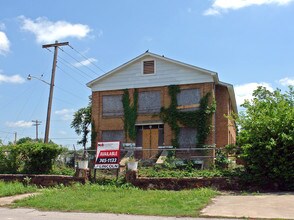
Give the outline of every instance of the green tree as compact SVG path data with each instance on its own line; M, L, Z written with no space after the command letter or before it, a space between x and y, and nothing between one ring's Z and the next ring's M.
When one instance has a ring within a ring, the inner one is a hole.
M33 139L29 137L22 137L24 138L19 138L21 139L17 140L16 144L21 144L29 142L33 142Z
M76 112L74 113L74 117L72 123L71 122L71 127L75 129L75 131L78 135L82 135L81 141L80 139L78 142L78 144L82 144L82 145L84 149L84 156L86 156L86 144L88 141L88 134L90 131L89 127L91 124L91 101L88 106L83 108L81 108Z
M253 101L246 100L242 106L246 110L240 116L238 120L240 126L240 130L238 138L239 145L241 145L243 152L243 156L245 163L245 168L249 175L252 181L260 185L273 187L277 187L281 189L294 189L294 107L294 92L293 87L289 87L289 90L283 93L278 89L272 92L263 87L260 87L253 92Z

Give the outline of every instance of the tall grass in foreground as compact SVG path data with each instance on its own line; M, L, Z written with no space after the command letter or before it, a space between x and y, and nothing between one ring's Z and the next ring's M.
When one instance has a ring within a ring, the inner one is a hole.
M174 216L198 216L200 210L210 202L211 198L215 196L217 192L211 189L206 188L202 189L176 191L154 190L142 190L132 187L119 187L108 185L95 185L85 184L87 185L75 185L71 187L66 187L47 189L43 191L43 193L34 197L23 200L17 202L15 206L32 207L44 210L74 211L91 212L98 212L121 213L149 215Z
M34 192L37 190L37 187L31 185L25 186L22 183L18 182L6 182L0 181L0 197L16 195L17 194L21 194L25 193Z

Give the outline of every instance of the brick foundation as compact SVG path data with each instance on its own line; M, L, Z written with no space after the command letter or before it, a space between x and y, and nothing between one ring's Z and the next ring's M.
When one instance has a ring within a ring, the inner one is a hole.
M133 185L142 189L146 189L169 190L177 190L190 189L206 187L210 187L214 188L218 190L240 190L241 187L236 179L232 179L225 177L220 177L200 178L202 177L194 178L158 178L138 177L138 176L136 171L127 171L126 176L126 180Z

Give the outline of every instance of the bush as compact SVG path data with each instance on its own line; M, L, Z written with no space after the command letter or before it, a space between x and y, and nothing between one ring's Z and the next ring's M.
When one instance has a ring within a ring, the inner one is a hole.
M0 168L0 173L10 173L41 174L45 174L49 173L52 168L53 163L55 158L62 152L62 148L55 144L49 144L30 142L26 142L21 144L15 145L0 149L0 165L4 164Z
M288 92L283 95L279 89L272 92L263 87L259 87L253 94L254 98L251 102L247 101L242 105L246 110L244 114L240 116L239 121L241 128L239 135L239 143L242 147L243 153L243 158L245 162L245 168L252 181L253 184L257 184L263 187L287 190L294 190L294 174L293 170L294 166L294 92L293 87L290 87Z

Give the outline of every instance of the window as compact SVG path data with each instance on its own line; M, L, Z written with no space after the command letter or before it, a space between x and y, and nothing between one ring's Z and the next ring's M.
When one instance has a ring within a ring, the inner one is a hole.
M110 130L108 131L102 131L102 141L120 141L124 142L125 137L124 136L124 131L120 130Z
M198 89L183 89L177 95L177 100L179 108L180 109L183 111L189 111L196 110L198 107L199 102L200 104L200 90Z
M143 61L143 74L153 74L155 73L155 69L154 67L155 65L154 60L150 60L148 61Z
M141 92L139 93L138 104L139 105L138 109L138 113L148 113L146 114L158 113L160 112L161 104L161 92L159 91L150 91L146 92Z
M191 128L185 127L184 128L180 128L179 139L179 147L182 148L195 148L197 143L196 137L197 133L197 130L195 128Z
M103 116L119 116L123 115L123 108L122 99L122 95L106 95L102 97L103 106L102 107L102 112Z

